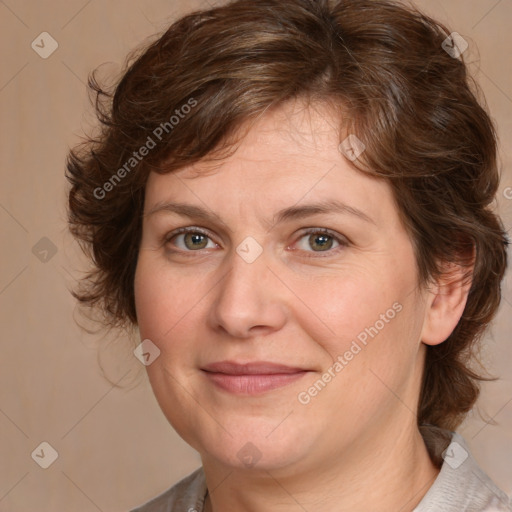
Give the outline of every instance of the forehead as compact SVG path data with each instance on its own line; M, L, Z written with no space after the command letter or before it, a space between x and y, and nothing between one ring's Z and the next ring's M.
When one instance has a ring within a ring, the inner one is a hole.
M146 213L163 201L184 201L218 210L243 210L262 211L281 208L303 202L336 200L368 212L378 217L394 206L389 183L356 170L340 151L340 138L343 137L338 116L326 104L320 103L307 106L297 100L268 111L258 119L245 126L244 136L231 156L213 165L209 162L201 161L168 174L150 173L146 187Z

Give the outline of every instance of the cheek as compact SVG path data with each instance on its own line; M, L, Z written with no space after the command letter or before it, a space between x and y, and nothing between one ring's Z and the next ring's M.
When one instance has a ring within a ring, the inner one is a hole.
M309 283L297 284L294 290L299 298L310 308L310 313L306 316L312 328L314 322L319 325L324 325L323 329L329 338L337 339L342 345L357 337L364 338L364 333L377 322L379 330L383 329L381 315L384 315L384 320L392 319L397 315L393 305L400 300L400 289L390 284L389 279L382 275L365 269L350 268L341 272L337 275L315 280L315 284Z
M153 363L145 368L149 375L166 360L166 352L168 344L164 343L164 339L168 338L174 324L175 309L172 303L172 295L166 292L166 286L155 266L147 263L144 258L140 258L137 267L134 283L135 304L138 322L139 332L141 340L148 339L157 346L160 351L160 357Z
M204 352L204 337L199 334L204 331L205 306L204 301L209 288L196 285L199 278L169 270L168 266L152 253L147 253L139 258L134 280L135 302L141 340L149 339L159 348L160 356L150 365L145 367L158 399L167 400L159 394L174 393L176 382L171 376L186 380L193 373L198 363L198 355Z
M341 386L356 385L364 378L367 386L372 381L378 387L385 389L375 378L370 369L391 384L398 384L412 372L417 355L423 310L415 294L411 292L415 287L416 280L413 264L407 268L403 265L378 269L371 266L364 268L354 265L335 276L315 281L315 287L304 282L293 289L297 294L312 310L306 315L295 315L296 320L301 323L301 329L322 347L326 354L322 361L325 369L330 368L336 360L342 365L336 368L345 376L336 380Z
M161 295L156 277L156 273L151 271L151 266L146 264L145 258L139 255L135 276L134 283L135 304L140 334L142 338L157 338L156 334L159 330L159 322L162 318L159 310L162 306Z
M141 340L149 339L159 348L160 354L152 363L145 368L156 399L169 422L181 433L182 437L192 444L192 440L187 440L187 423L183 414L176 414L176 411L184 411L192 409L194 404L190 402L190 394L182 392L183 387L178 383L186 381L186 375L193 366L193 357L196 350L189 335L195 326L190 323L191 307L193 300L191 289L175 277L171 278L159 262L149 253L139 256L134 282L135 302Z
M191 309L190 303L193 302L193 287L187 285L188 281L174 274L170 276L167 268L152 254L140 253L135 275L134 284L135 303L141 336L149 338L155 337L155 344L164 337L187 311Z

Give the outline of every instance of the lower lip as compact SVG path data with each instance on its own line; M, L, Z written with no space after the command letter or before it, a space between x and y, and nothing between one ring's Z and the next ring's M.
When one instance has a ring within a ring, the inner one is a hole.
M300 372L281 374L233 375L221 373L209 372L204 372L207 377L211 381L218 387L233 394L250 395L255 395L279 388L283 387L302 378L308 371L300 371Z

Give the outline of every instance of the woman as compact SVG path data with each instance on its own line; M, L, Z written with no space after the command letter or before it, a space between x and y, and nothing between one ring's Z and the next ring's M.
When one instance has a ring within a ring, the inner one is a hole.
M165 416L183 439L201 454L202 468L133 512L265 510L436 511L511 511L510 500L478 467L456 429L477 399L479 376L471 368L470 353L497 310L506 262L506 237L500 220L490 208L498 186L495 132L489 117L474 97L462 58L465 41L428 17L388 0L239 0L219 8L192 14L177 21L130 64L112 97L92 80L103 128L102 135L70 153L68 164L70 229L91 250L96 268L76 294L81 302L103 310L107 326L137 325L142 341L134 352L146 366L152 388Z

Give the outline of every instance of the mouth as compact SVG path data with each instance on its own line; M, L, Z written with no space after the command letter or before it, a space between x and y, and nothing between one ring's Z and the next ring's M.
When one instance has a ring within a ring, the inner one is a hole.
M302 378L306 374L310 372L306 369L262 361L246 363L243 364L230 361L224 361L210 364L201 369L207 379L217 387L232 394L245 395L256 395L286 386Z

